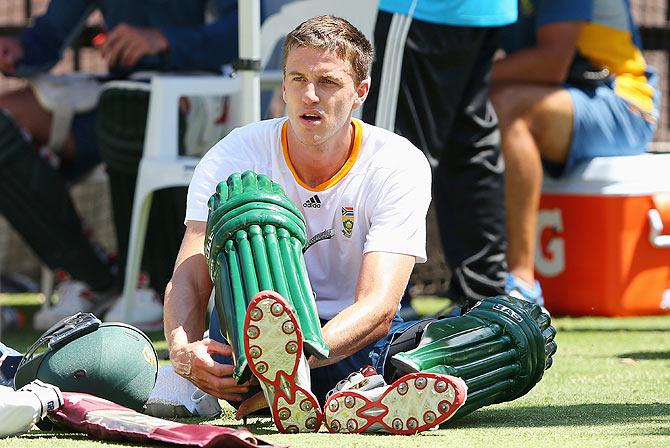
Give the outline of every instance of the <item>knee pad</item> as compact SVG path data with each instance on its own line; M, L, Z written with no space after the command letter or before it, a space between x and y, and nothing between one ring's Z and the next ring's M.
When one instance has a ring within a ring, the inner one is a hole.
M263 290L272 290L281 294L292 307L298 318L302 330L306 353L323 358L327 357L329 349L323 339L314 297L309 280L302 251L306 243L306 232L304 219L299 210L285 194L282 188L265 176L248 171L242 174L236 173L231 175L226 182L221 182L209 202L209 214L206 233L205 253L210 275L214 283L216 309L227 339L233 348L235 365L234 377L239 381L246 379L248 373L243 347L243 327L247 306L254 295Z
M97 105L102 84L91 73L69 73L56 75L50 74L41 74L33 77L30 81L34 93L41 106L52 113L52 121L48 145L52 151L57 152L61 150L69 135L74 114L91 111Z
M96 124L96 135L100 149L101 157L109 168L127 174L136 174L142 156L150 93L150 87L148 83L116 81L105 86L100 96Z

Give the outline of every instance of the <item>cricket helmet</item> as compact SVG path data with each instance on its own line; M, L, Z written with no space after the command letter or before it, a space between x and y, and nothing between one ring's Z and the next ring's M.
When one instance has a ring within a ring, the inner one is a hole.
M28 350L21 361L15 376L15 385L17 389L36 379L58 386L62 391L81 392L97 396L136 410L141 410L151 393L155 385L158 364L156 351L148 337L135 327L118 322L102 323L91 313L78 313L60 321L44 333Z

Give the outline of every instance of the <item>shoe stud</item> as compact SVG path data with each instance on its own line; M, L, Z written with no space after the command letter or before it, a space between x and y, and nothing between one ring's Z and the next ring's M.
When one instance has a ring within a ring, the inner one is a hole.
M254 326L250 326L247 330L247 336L251 339L255 339L259 336L260 332L258 327Z
M257 364L256 365L256 369L260 374L264 373L268 370L268 366L265 362L261 362Z
M341 425L339 421L337 420L332 420L330 423L330 427L333 431L338 432L340 431L341 427Z
M423 389L426 387L427 383L427 381L425 377L420 377L415 379L415 387L418 389Z
M284 310L284 308L282 304L275 302L271 307L271 312L274 316L278 316L282 314Z
M253 320L260 320L263 315L263 311L261 311L261 309L256 306L249 311L249 317Z
M354 406L355 402L355 401L354 397L350 396L351 395L345 397L345 405L347 408L351 408Z
M350 432L355 432L358 428L358 424L356 420L352 418L347 421L347 430Z
M424 421L429 424L433 423L436 419L436 417L435 413L431 411L427 411L424 415Z
M447 385L445 381L444 381L441 380L436 382L434 387L436 392L440 393L444 392L447 388Z
M330 411L335 412L338 410L339 406L337 400L333 400L329 403L329 407Z
M397 418L395 418L392 423L393 428L397 430L399 430L403 429L403 423L401 419Z
M283 408L278 411L278 415L281 420L285 420L289 418L291 415L291 414L290 410L286 408Z
M257 307L255 307L250 310L250 316L251 320L257 321L261 319L263 315L263 313L261 309Z
M295 354L298 350L298 346L297 342L293 341L290 341L286 344L285 348L286 352L290 354Z
M289 320L289 321L284 322L284 323L282 326L282 331L286 334L291 334L295 330L295 326L293 322Z
M307 412L312 410L313 409L313 405L312 402L306 399L301 402L300 407L303 411Z
M400 395L404 395L406 394L408 390L408 386L406 382L402 382L397 386L397 390Z
M262 352L259 346L253 346L249 348L249 353L251 357L255 359L261 356Z
M412 430L417 428L418 426L418 422L416 418L415 418L412 417L407 420L407 427Z

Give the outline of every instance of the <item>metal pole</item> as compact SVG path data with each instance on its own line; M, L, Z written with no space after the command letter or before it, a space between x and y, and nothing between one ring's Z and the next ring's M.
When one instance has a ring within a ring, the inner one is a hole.
M242 82L241 121L245 124L260 120L260 45L261 38L260 33L260 0L238 0L239 51L239 62L236 67Z
M24 9L25 23L27 24L32 15L32 0L25 0L24 3Z

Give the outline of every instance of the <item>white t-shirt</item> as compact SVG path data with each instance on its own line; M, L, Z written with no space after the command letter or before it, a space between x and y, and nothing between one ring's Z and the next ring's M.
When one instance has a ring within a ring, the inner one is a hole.
M231 173L249 170L268 175L273 181L279 183L305 216L308 239L327 229L335 229L335 237L317 243L306 251L305 260L311 284L315 292L319 316L323 319L330 319L353 302L359 271L364 253L377 251L413 255L420 264L426 261L426 215L431 197L431 172L426 156L406 139L383 129L352 119L355 135L351 155L340 171L329 180L314 188L307 187L296 175L288 155L286 139L287 118L280 118L251 124L235 130L216 144L202 159L196 169L188 191L186 220L206 221L208 214L207 203L218 183L227 179Z

